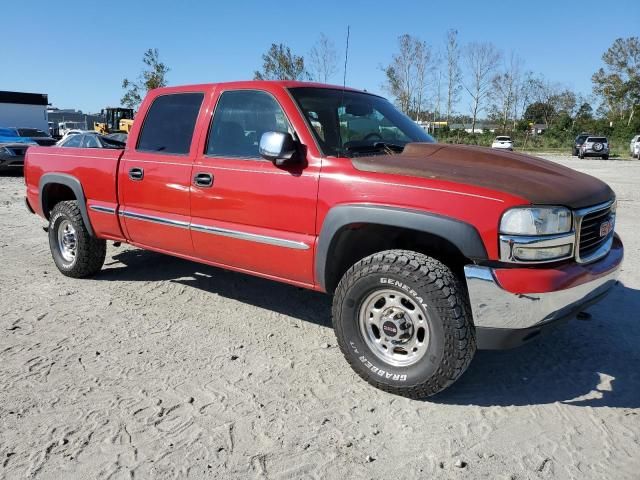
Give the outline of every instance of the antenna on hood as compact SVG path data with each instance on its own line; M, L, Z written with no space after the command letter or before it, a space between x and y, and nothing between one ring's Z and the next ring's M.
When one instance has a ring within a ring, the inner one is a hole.
M338 111L338 115L339 117L340 108L344 107L344 99L346 87L346 78L347 70L348 54L350 31L350 27L348 24L347 28L347 32L345 53L345 57L343 77L343 89L341 93L340 103ZM340 128L338 128L338 134L340 137L340 143L342 146L342 141L340 133ZM340 151L342 152L344 148L340 147Z

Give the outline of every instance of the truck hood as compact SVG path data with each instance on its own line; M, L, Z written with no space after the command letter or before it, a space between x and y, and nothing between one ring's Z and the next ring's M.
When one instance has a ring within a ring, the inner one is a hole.
M562 205L575 209L591 206L609 201L616 195L607 184L589 175L581 173L553 162L527 155L486 148L432 143L411 143L406 145L402 154L356 157L351 159L355 168L363 171L410 176L449 181L461 184L468 184L503 192L526 199L532 204Z

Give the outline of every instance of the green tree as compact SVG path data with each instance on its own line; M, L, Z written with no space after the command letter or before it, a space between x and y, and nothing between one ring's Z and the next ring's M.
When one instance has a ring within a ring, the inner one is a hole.
M611 116L627 120L627 127L631 124L635 110L640 102L640 39L637 37L617 38L610 48L603 54L602 59L605 65L592 76L593 91L603 99Z
M156 48L145 51L143 58L143 64L145 65L136 82L125 78L122 83L122 88L126 91L121 100L122 105L131 108L137 109L142 100L143 96L149 91L153 89L163 87L167 85L166 76L170 70L159 58L159 52Z
M592 107L589 103L585 102L580 105L576 114L576 119L583 119L588 120L593 118L593 109Z
M523 119L529 121L527 122L542 124L548 124L547 119L555 115L555 111L554 106L548 103L539 102L535 102L528 105L523 116Z
M309 80L309 75L305 67L304 57L293 54L288 46L274 43L266 53L262 55L263 61L263 66L261 71L254 71L254 80Z

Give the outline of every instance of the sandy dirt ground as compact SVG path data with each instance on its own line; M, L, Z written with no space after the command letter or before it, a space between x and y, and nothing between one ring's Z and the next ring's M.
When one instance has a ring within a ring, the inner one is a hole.
M615 188L619 201L618 229L627 247L621 282L603 302L590 308L591 321L572 321L563 328L518 350L478 353L467 373L451 389L428 401L412 401L377 391L353 374L336 345L330 325L330 297L129 247L109 247L104 270L93 280L72 280L59 274L51 259L42 220L24 209L22 177L0 176L0 478L56 479L211 478L236 479L368 478L640 479L640 162L552 158L605 180Z

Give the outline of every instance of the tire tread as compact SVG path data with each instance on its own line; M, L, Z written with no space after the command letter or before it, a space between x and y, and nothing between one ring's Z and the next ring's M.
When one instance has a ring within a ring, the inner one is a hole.
M56 219L60 216L65 216L73 223L76 228L76 232L79 249L79 253L73 265L70 269L64 269L57 265L60 272L69 277L76 278L83 278L95 275L103 266L106 255L106 241L90 235L85 224L77 201L73 200L71 201L63 201L56 204L51 213L49 230L51 235L55 236L54 225ZM50 243L53 249L53 243L50 237Z
M433 258L417 252L405 250L387 250L369 256L356 263L345 273L336 290L333 304L332 315L335 328L340 306L344 301L349 289L358 279L371 274L393 274L412 280L422 292L429 294L431 303L443 321L445 330L445 341L455 348L445 349L445 357L435 373L423 383L405 387L398 387L377 381L370 376L362 374L355 366L355 358L350 353L344 338L340 335L336 335L340 349L352 368L365 380L377 388L387 392L411 398L423 398L434 395L451 385L462 375L469 365L476 351L475 330L471 321L471 311L466 291L453 272L444 264Z

